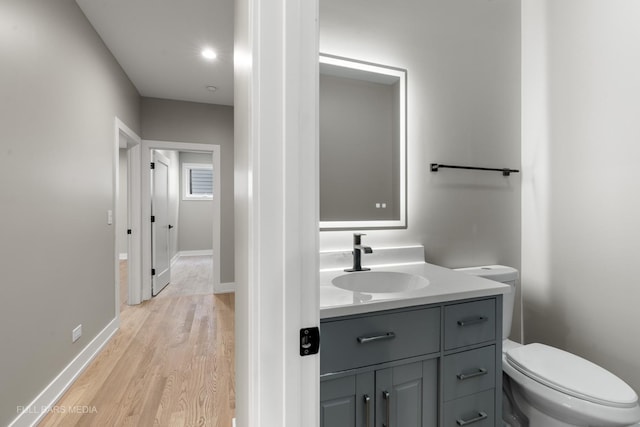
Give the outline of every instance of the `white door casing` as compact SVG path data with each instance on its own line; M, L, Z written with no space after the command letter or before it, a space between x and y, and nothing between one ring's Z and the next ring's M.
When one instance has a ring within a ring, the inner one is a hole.
M299 346L300 328L319 326L318 240L318 0L237 0L236 4L235 41L235 170L236 268L236 414L238 427L315 427L319 425L319 355L300 357Z
M128 160L128 173L127 177L128 181L128 229L132 231L128 236L128 256L127 260L128 282L128 305L135 305L141 303L141 282L142 278L141 263L142 250L141 233L141 206L140 166L141 146L139 138L138 143L127 150Z
M128 257L128 304L137 304L141 302L139 292L141 281L140 261L141 245L140 220L140 184L138 168L140 160L140 150L141 140L139 136L116 116L115 121L115 140L114 147L115 151L114 162L114 212L118 213L119 197L119 148L126 148L128 157L127 191L128 197L127 215L128 229L132 230L128 237L127 251ZM118 230L117 223L124 220L116 215L114 227L115 250L115 306L116 318L119 319L120 309L120 278L119 267L120 263L117 244L118 239L115 234Z
M151 171L152 183L151 196L151 212L152 220L151 225L152 231L151 235L152 243L152 270L154 273L152 276L152 296L156 296L170 281L170 269L171 259L169 243L171 230L172 226L169 222L169 169L170 163L168 158L155 150L153 153L153 167Z

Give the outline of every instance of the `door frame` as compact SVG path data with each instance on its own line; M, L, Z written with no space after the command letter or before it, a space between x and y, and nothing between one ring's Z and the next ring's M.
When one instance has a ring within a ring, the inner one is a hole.
M139 166L141 182L141 211L142 277L140 289L140 299L137 303L151 299L151 271L152 267L151 252L151 194L150 176L151 150L169 150L187 152L200 152L211 153L214 172L214 194L220 194L221 189L220 160L220 145L170 141L142 140L141 159ZM213 289L214 293L220 289L220 249L221 197L213 197L213 248L212 252L213 272Z
M139 173L139 169L136 165L140 165L141 138L119 118L115 116L114 155L113 182L114 188L114 223L115 269L115 309L116 319L119 319L120 311L120 264L118 242L118 222L124 218L119 218L118 211L120 203L119 198L120 173L119 158L119 148L127 148L127 195L128 199L127 214L128 228L132 230L127 239L128 303L130 304L138 298L136 290L140 288L141 278L140 262L141 252L140 213L140 196Z
M319 355L300 356L300 332L302 328L319 326L320 288L319 284L318 91L318 0L237 0L235 4L234 91L235 206L236 358L236 414L238 427L319 427L320 376Z

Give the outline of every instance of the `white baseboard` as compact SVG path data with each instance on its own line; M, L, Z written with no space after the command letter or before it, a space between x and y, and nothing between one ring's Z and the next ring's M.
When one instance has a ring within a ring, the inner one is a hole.
M21 427L34 426L38 424L73 383L89 364L99 353L115 333L118 329L119 319L114 318L58 375L32 402L23 408L21 412L9 425L9 427Z
M177 252L172 258L170 262L170 265L173 266L177 261L180 257L180 252Z
M127 260L128 258L128 254L126 253L120 253L119 256L119 260Z
M236 286L235 282L228 282L224 283L220 283L214 290L214 294L233 293L235 292Z
M197 250L179 251L179 256L186 256L184 257L193 256L209 256L213 255L213 250L211 249L206 249L204 250Z

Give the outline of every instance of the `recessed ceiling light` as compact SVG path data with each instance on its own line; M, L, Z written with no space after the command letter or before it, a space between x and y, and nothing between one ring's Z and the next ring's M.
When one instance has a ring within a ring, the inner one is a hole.
M217 87L210 85L205 87L209 90L209 91L214 92L217 90Z
M212 60L216 59L217 55L216 52L209 48L206 48L201 51L202 56L206 59L211 60Z

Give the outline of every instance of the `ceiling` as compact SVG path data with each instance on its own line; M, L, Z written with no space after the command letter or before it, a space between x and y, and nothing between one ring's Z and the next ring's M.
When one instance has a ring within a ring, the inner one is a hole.
M111 0L107 1L85 0L75 0L142 96L225 105L233 105L233 38L234 0ZM206 60L200 53L205 46L213 49L218 55L215 60ZM206 86L213 86L218 89L212 92Z

